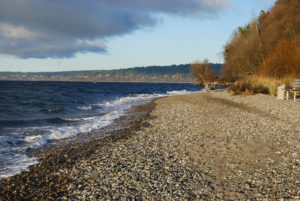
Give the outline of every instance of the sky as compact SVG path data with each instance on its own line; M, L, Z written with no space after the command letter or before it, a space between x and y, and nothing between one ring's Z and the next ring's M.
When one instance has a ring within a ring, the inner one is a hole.
M64 0L57 1L40 0L0 0L0 71L18 71L27 72L50 71L93 70L116 69L141 66L161 65L184 64L202 60L206 58L213 63L223 63L222 51L224 46L230 39L234 30L239 26L243 26L259 15L261 10L267 10L274 4L275 0L136 0Z

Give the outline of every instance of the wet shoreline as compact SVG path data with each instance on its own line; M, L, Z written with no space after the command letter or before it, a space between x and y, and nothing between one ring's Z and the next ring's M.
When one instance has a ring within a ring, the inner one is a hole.
M278 200L300 200L300 143L299 139L300 131L300 102L278 100L274 97L260 94L246 97L234 96L224 91L211 92L159 98L148 104L134 107L132 112L127 116L130 120L115 122L118 128L123 123L124 129L114 130L109 137L68 147L48 154L41 158L41 163L32 167L31 171L0 182L0 199L7 200L141 200Z
M155 106L154 102L143 105L133 106L127 113L127 114L115 120L113 124L108 128L104 128L98 131L101 135L92 132L83 134L77 136L70 142L66 141L58 144L59 145L51 145L32 150L28 154L32 157L39 157L39 164L35 165L29 167L27 172L23 172L19 174L0 180L0 200L25 200L46 199L60 199L63 197L68 195L67 184L71 182L67 175L59 173L59 170L66 168L72 168L73 165L79 161L90 156L97 148L108 146L118 140L130 138L134 131L141 129L143 127L148 126L145 120L150 118L149 113ZM85 141L78 141L81 139L79 138L87 140Z

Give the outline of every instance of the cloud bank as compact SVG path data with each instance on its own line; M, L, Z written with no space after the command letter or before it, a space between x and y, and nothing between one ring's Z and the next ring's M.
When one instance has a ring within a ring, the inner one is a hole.
M157 21L155 14L164 14L181 16L186 17L186 16L205 17L213 15L218 11L231 5L230 0L0 0L0 54L12 55L21 58L45 58L52 57L57 58L70 57L79 52L106 52L106 47L103 41L112 36L127 34L136 30L155 25Z

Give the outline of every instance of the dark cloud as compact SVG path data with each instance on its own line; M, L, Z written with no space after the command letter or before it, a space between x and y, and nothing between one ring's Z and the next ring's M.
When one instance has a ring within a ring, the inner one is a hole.
M23 58L29 58L34 57L38 58L55 57L70 57L79 52L105 52L106 48L102 41L111 36L126 34L138 29L155 25L156 21L155 14L169 14L183 16L207 16L214 15L217 11L230 5L230 0L0 0L0 54L8 54Z

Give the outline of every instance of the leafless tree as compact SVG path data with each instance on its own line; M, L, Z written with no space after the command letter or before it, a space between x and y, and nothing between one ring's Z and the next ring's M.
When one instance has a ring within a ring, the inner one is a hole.
M209 63L208 59L204 59L202 62L198 62L191 65L190 69L190 73L196 78L196 84L200 85L202 84L208 86L208 85L216 80L217 76L216 72L211 68L211 64Z

